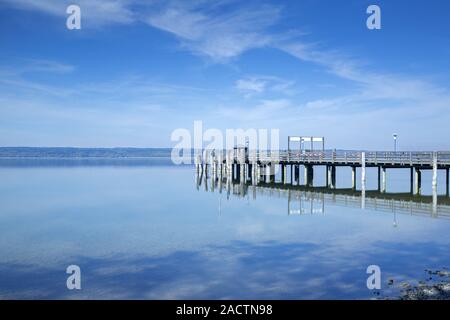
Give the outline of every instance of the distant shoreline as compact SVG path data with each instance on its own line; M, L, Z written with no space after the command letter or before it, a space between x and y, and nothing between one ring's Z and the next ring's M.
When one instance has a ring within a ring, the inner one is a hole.
M171 156L172 148L130 148L126 147L108 148L88 148L66 147L0 147L0 158L10 159L19 158L41 158L53 159L57 158L66 159L78 159L93 158L97 159L106 158L163 158Z

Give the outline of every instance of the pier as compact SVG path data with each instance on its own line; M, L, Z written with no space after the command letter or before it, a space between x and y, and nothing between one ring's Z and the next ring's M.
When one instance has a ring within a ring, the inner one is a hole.
M216 187L221 191L225 185L228 197L232 194L244 197L248 195L250 187L254 199L258 193L277 193L288 198L288 214L305 213L304 203L309 201L311 213L322 210L325 202L358 206L362 208L380 209L426 214L430 213L434 217L440 216L450 218L449 176L450 162L450 151L393 151L341 150L325 150L325 137L288 136L288 150L251 150L248 146L237 146L230 150L197 150L194 156L195 160L197 188L203 183L206 191L210 179L210 191L215 191ZM409 192L395 193L387 193L387 170L404 169L409 170ZM338 167L351 168L351 188L337 188L336 173ZM422 174L424 170L432 170L431 186L433 195L427 196L422 194ZM367 168L376 168L376 190L366 190L366 172ZM315 170L319 167L325 168L324 186L319 187L314 184ZM438 170L445 170L445 194L442 189L438 196ZM321 199L322 207L314 209L314 201ZM298 142L298 149L293 150L292 145ZM291 209L294 203L298 204L298 209ZM361 180L357 189L358 175ZM318 143L320 148L315 148Z
M336 189L336 168L341 167L351 167L351 175L352 189L356 191L357 181L357 170L359 172L361 190L366 190L366 168L377 168L377 191L382 193L386 192L387 178L387 170L402 169L409 169L410 194L420 195L422 187L422 171L427 170L432 170L432 186L433 190L437 188L438 170L445 170L445 194L449 196L449 185L450 151L433 151L427 152L405 151L394 152L388 151L320 150L290 150L270 151L250 150L246 147L236 147L232 150L204 150L195 154L195 162L197 173L208 174L218 178L227 177L235 181L249 182L257 186L260 182L271 183L279 182L283 184L300 185L300 181L303 180L303 185L309 187L314 186L314 170L320 166L325 167L326 173L326 186L331 189Z

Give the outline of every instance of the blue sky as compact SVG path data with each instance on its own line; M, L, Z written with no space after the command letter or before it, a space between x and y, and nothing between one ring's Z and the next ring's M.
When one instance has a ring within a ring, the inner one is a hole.
M205 128L279 128L283 146L288 135L326 136L327 148L392 149L392 132L399 133L399 149L450 150L450 21L450 2L443 1L366 1L360 0L338 1L261 1L207 0L189 1L97 0L67 1L0 0L0 146L71 146L94 147L102 146L169 147L175 145L170 140L171 132L178 128L193 129L193 120L202 120ZM72 2L81 6L82 30L66 29L66 7ZM368 30L366 9L372 3L381 7L382 30Z

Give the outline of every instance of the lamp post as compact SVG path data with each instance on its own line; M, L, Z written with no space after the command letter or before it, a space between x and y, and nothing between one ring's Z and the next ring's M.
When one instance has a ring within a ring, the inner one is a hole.
M394 144L394 152L398 151L397 150L397 139L398 135L395 133L393 134Z

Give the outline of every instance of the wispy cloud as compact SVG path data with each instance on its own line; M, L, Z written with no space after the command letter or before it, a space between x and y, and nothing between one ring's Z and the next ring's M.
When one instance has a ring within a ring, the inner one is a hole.
M246 97L249 98L255 95L264 93L268 92L279 93L286 95L291 95L294 91L293 87L295 83L294 81L291 81L277 77L271 76L249 76L237 80L235 84L236 89L245 94Z
M274 120L274 117L285 116L284 112L288 109L294 108L293 102L288 99L264 99L259 101L255 104L247 105L243 105L232 107L233 106L228 106L220 108L217 112L220 116L229 119L233 119L236 123L243 122L248 124L255 124L255 122L262 121L270 119Z
M5 74L23 75L29 73L37 72L54 73L69 73L75 70L75 66L70 64L65 63L51 60L43 59L16 59L13 61L8 61L8 64L0 65L0 73Z
M254 93L260 93L265 91L266 89L267 82L261 79L255 78L248 78L246 79L240 79L236 81L236 87L237 89L245 92Z
M130 0L79 0L75 1L65 0L41 0L37 1L31 0L4 0L3 2L14 8L25 10L38 11L55 16L67 16L66 9L69 5L74 4L80 5L83 24L82 25L84 28L85 22L89 26L97 27L106 25L117 24L128 24L136 21L135 13L130 8L131 5L137 1Z
M69 73L75 70L75 66L68 64L50 60L36 59L24 59L25 65L18 69L19 72L24 73L36 72L59 73Z
M273 36L266 30L276 23L280 16L280 8L270 5L248 5L230 10L230 1L217 1L213 2L199 1L195 2L177 1L171 1L168 5L149 15L146 20L151 26L171 33L180 39L183 46L198 54L206 56L216 61L222 62L239 55L248 50L267 46L273 42Z
M401 75L393 73L372 71L373 65L364 64L357 59L346 56L336 51L319 50L317 46L298 43L290 43L279 46L280 49L303 61L322 66L327 72L355 84L354 93L347 95L307 102L305 106L309 108L331 108L352 111L359 108L359 111L364 111L364 108L371 104L379 109L396 107L414 109L426 108L430 111L441 111L450 105L450 94L447 88L439 87L432 83L410 75Z
M248 2L244 4L235 0L220 0L212 1L198 0L194 1L172 0L168 1L114 0L80 0L75 3L81 7L83 26L94 27L116 24L129 24L137 22L143 22L155 28L171 33L179 39L183 47L195 53L209 58L217 62L224 62L243 53L248 50L267 46L274 42L274 36L267 30L277 22L281 14L281 7L265 4ZM43 0L39 1L27 0L4 0L5 4L17 9L37 11L56 16L67 16L66 9L74 1L64 0Z
M72 65L56 61L36 59L17 59L19 60L9 61L8 65L0 65L0 89L4 92L15 92L19 94L23 94L30 93L36 95L49 96L57 96L67 98L89 98L89 100L98 99L104 101L108 101L124 99L128 101L137 99L141 97L146 97L155 99L162 98L167 98L177 94L182 94L187 100L191 96L205 91L204 89L186 85L179 85L155 81L148 77L140 75L126 75L119 78L103 81L99 81L76 83L69 85L59 84L60 79L68 80L71 73L76 72L76 67ZM43 81L49 73L57 76L54 81ZM29 75L39 75L38 79Z
M287 32L283 37L271 31L271 26L277 24L281 15L281 7L261 6L257 8L241 6L232 11L220 11L221 6L230 2L215 2L210 8L202 1L187 5L177 1L173 1L151 17L147 20L152 26L169 32L177 36L183 46L195 52L209 57L216 61L223 62L253 48L270 47L278 49L305 62L321 66L328 73L354 84L354 89L352 94L327 98L306 102L303 106L322 109L333 108L351 112L358 108L362 112L364 108L379 103L378 107L399 107L440 109L449 104L450 96L446 88L441 88L433 84L409 75L404 76L393 73L371 71L376 67L356 57L345 54L338 49L328 50L299 39L298 33ZM268 76L251 76L236 80L235 87L249 98L272 90L286 95L291 93L292 83Z
M98 102L88 104L100 109L106 105L127 108L131 105L150 106L162 105L171 112L170 106L204 98L196 107L203 108L201 115L206 119L216 119L217 114L227 118L255 123L275 123L284 128L290 127L297 132L300 118L303 131L313 133L317 126L316 122L320 120L322 130L330 136L344 136L342 123L346 124L345 132L368 132L364 128L378 128L383 125L386 131L402 125L405 131L412 129L411 121L419 119L424 122L419 136L427 140L437 132L442 132L447 128L433 128L433 133L425 132L426 128L450 120L450 96L448 84L437 85L428 79L412 74L399 74L395 69L381 70L375 61L363 61L357 56L348 54L338 47L330 49L323 43L313 45L313 33L305 37L297 30L287 30L282 18L283 8L278 4L274 5L230 0L207 1L157 0L152 1L132 0L81 0L77 2L82 8L83 23L94 26L140 23L147 28L155 28L167 33L180 47L188 52L218 63L235 62L236 58L253 49L270 48L285 53L293 70L309 63L321 72L319 82L333 80L333 90L321 88L318 94L301 96L297 94L296 82L272 76L260 64L263 75L247 74L248 70L240 71L237 79L233 78L221 94L206 95L202 89L184 87L132 76L109 81L77 84L71 87L49 82L45 76L39 81L27 75L31 73L53 73L61 75L77 71L76 67L62 63L43 60L30 61L16 68L0 67L0 84L4 85L3 94L18 91L33 94L37 97L76 97L78 101ZM2 4L23 10L33 10L56 16L66 16L65 9L71 1L33 0L4 0ZM183 119L189 118L195 112L192 107ZM218 100L226 94L225 104ZM301 76L296 75L295 80L300 83ZM343 91L335 88L346 87ZM289 72L284 77L291 78ZM242 102L242 95L247 98Z
M33 81L26 78L30 74L42 73L49 74L68 74L74 71L75 67L72 65L55 61L38 59L21 59L13 63L10 60L8 65L0 65L0 91L5 86L10 88L4 92L12 93L11 88L14 91L30 91L34 93L38 92L46 95L59 96L66 96L70 93L75 92L72 89L63 87L56 87L43 83L40 81Z

